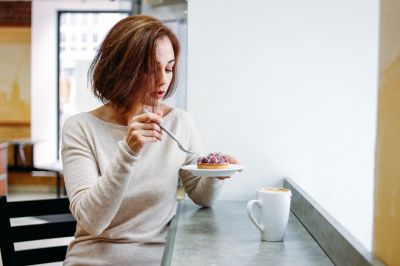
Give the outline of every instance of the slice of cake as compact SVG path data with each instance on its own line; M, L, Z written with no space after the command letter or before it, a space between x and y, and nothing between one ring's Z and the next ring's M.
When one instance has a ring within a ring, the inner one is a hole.
M210 153L206 156L202 156L197 159L197 168L202 169L225 169L229 167L229 161L227 157L223 154L219 152L214 152L216 153Z

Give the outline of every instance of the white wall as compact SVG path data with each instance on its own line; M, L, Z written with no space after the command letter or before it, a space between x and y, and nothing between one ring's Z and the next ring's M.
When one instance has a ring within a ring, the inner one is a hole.
M127 2L94 0L90 1L64 0L60 1L42 0L32 0L32 33L31 80L31 135L33 139L41 140L35 147L35 152L34 156L36 165L48 164L54 162L57 156L57 69L57 11L66 10L130 10L130 4Z
M238 157L247 170L225 182L222 199L248 199L255 196L255 188L263 186L280 186L284 176L290 177L302 187L369 249L371 245L374 156L376 121L379 5L379 0L283 1L259 0L246 1L232 0L188 0L188 111L193 113L203 138L207 151L224 151Z

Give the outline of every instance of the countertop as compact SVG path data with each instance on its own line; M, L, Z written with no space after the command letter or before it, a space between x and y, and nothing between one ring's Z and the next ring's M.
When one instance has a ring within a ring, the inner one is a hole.
M269 242L261 241L259 232L249 219L246 212L246 201L217 201L212 208L201 208L187 199L179 203L176 219L172 221L168 240L163 259L163 264L175 266L186 265L275 265L334 265L331 261L295 216L291 212L284 242Z

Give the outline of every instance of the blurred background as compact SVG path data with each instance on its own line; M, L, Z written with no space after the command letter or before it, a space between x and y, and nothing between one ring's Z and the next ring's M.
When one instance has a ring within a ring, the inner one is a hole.
M400 76L400 3L395 0L282 1L194 0L135 0L131 1L85 0L60 1L33 0L29 1L0 1L0 134L3 168L0 190L12 199L63 196L62 167L59 162L60 130L66 118L78 112L91 110L99 105L87 84L87 69L105 34L117 21L131 14L146 14L158 17L176 33L183 47L179 70L178 92L166 103L189 111L194 117L203 139L206 152L222 151L236 156L247 169L225 182L220 199L249 199L254 197L256 187L280 187L284 177L290 177L298 184L369 250L373 250L382 261L393 262L395 239L400 239L400 170L398 160L400 156L399 96Z

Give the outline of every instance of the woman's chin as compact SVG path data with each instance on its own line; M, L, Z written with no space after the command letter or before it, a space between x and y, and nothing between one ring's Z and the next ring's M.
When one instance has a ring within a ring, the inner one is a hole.
M153 96L148 95L145 99L142 100L142 104L149 107L158 107L162 102L164 97L161 97L161 95L157 97L157 95L151 95Z

